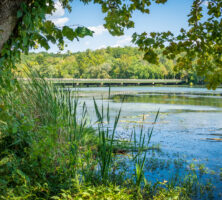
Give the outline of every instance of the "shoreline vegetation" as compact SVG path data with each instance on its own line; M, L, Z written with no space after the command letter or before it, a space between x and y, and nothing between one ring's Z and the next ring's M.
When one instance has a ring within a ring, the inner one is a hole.
M175 174L170 180L157 181L153 182L146 176L144 168L147 161L152 165L152 157L149 157L149 152L162 151L160 146L150 146L153 130L158 119L159 110L148 131L141 124L139 137L133 129L130 141L122 141L116 138L116 134L118 123L121 113L121 108L114 119L110 118L109 102L106 106L97 104L94 98L94 106L97 119L96 127L92 128L87 116L87 108L85 103L79 108L78 96L74 97L69 90L65 91L55 87L42 78L36 78L41 76L35 72L30 77L29 84L19 83L15 88L0 96L1 102L1 108L0 113L2 121L0 123L0 199L24 200L29 199L53 199L62 200L85 199L123 200L132 199L152 199L156 200L175 199L210 199L214 197L213 186L210 182L201 183L201 174L207 173L204 166L197 168L191 163L186 171L186 175ZM182 166L178 161L173 163L178 169ZM124 96L120 102L124 103ZM127 163L131 164L127 169ZM109 90L108 100L110 95Z
M93 50L87 50L84 52L78 52L74 53L68 52L63 54L57 53L58 54L44 52L36 53L29 53L29 55L21 54L21 62L16 65L17 67L16 72L18 77L26 77L25 71L29 69L38 71L45 78L64 78L97 79L167 79L177 79L189 84L204 84L203 78L199 77L196 71L182 70L178 72L174 71L175 61L168 59L163 55L161 50L156 50L160 58L159 64L151 64L143 59L144 53L140 51L135 47L123 47L125 48L117 47L118 48L106 47L108 48L91 51Z

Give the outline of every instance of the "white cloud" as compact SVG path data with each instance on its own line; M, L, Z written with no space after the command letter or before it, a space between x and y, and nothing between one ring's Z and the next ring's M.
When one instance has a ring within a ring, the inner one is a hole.
M97 26L93 26L87 27L92 31L94 31L94 35L100 35L104 33L105 32L107 32L107 29L104 28L103 25L99 25Z
M49 19L57 26L64 26L69 20L69 18L65 17L62 17L60 18Z
M107 45L102 45L97 48L99 49L107 48Z
M67 17L63 17L65 13L65 11L60 2L58 1L56 1L55 4L55 10L51 15L47 15L47 20L49 20L53 22L56 26L64 26L69 20L69 18Z
M119 38L116 43L117 44L112 45L112 47L121 47L128 46L132 44L131 42L132 38L131 36L123 36L119 37Z
M208 1L204 1L202 4L206 6L208 6L209 2Z
M91 42L87 41L86 40L85 45L89 46L87 45L90 45L90 43Z
M58 1L56 2L55 3L55 10L56 8L55 12L52 13L52 15L54 18L59 17L60 17L64 16L65 12L65 11L60 2Z

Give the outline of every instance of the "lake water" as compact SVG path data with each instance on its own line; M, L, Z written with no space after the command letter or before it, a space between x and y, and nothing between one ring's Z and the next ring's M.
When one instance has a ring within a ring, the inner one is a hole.
M110 104L111 118L114 118L121 106L122 110L117 137L121 139L129 139L134 126L138 130L142 123L146 129L151 126L157 111L160 110L160 112L157 123L155 124L154 133L152 137L152 144L160 144L161 153L155 156L164 161L175 159L187 160L184 169L191 163L194 163L196 167L204 164L209 172L205 179L212 178L216 185L217 195L222 190L222 186L220 178L220 171L222 167L222 89L220 88L214 91L205 88L187 87L164 87L153 86L149 87L115 87L111 88L111 99L107 100L108 88L102 87L78 88L81 102L85 101L92 121L95 121L95 115L92 97L96 98L98 105L102 105L106 106L108 101ZM168 164L168 167L162 167L162 171L157 168L161 168L160 163L157 159L153 160L153 154L148 158L152 159L150 162L147 162L147 175L154 179L169 179L172 171L170 168L171 164ZM151 161L157 164L156 170L159 174L156 174L149 168ZM125 95L124 103L122 105L122 99ZM143 115L145 119L142 121ZM220 195L216 197L222 198ZM176 169L174 165L173 170Z

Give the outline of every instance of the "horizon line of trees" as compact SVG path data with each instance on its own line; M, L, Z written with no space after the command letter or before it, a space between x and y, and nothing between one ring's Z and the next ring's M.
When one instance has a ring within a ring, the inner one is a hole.
M160 58L160 62L158 65L149 63L143 59L143 52L139 51L137 47L115 47L117 48L108 47L104 49L94 50L87 50L83 52L60 54L48 53L44 52L38 53L31 53L28 55L21 55L21 63L17 64L17 68L16 72L19 77L25 77L25 73L29 68L37 70L44 78L79 78L122 79L175 79L182 79L190 82L197 83L202 82L203 79L194 72L181 71L177 73L174 69L175 64L173 60L168 59L162 55L161 50L157 50Z

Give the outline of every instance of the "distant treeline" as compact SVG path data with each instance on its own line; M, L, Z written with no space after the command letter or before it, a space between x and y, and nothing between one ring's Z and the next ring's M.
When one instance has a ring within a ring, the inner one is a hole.
M143 79L172 79L174 78L187 80L189 82L193 82L195 83L200 82L200 78L196 74L195 72L174 72L174 61L168 59L161 54L161 51L159 51L160 63L157 65L151 64L144 60L143 59L143 53L136 48L132 47L116 48L107 47L106 49L101 49L93 51L91 50L87 50L83 52L60 54L47 53L43 52L39 53L31 53L28 55L22 55L22 62L18 66L19 76L26 76L23 72L25 68L26 69L30 67L39 71L44 77L61 78L111 78Z

